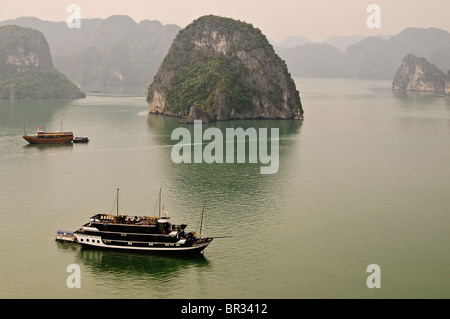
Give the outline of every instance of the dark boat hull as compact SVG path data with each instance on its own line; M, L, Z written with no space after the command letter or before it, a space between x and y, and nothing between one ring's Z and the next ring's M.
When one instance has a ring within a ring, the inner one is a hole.
M76 137L73 139L73 143L88 143L89 141L89 139L87 138L82 138Z
M60 237L55 238L55 241L62 242L73 243L77 243L76 238L71 238L59 236Z
M101 239L99 243L87 243L83 241L77 240L77 243L81 244L84 247L91 249L109 250L118 251L125 251L130 252L152 254L176 255L199 254L207 247L212 240L210 237L205 243L197 244L187 247L140 247L136 246L116 245L105 245Z

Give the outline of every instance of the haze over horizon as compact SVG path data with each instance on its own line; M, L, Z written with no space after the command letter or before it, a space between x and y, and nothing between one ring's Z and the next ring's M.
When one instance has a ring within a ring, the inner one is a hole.
M164 24L175 24L183 28L194 20L204 15L211 14L238 19L252 24L260 29L269 38L277 42L281 42L290 36L305 37L312 41L322 42L331 36L344 36L361 35L365 36L382 35L394 35L409 27L424 28L434 27L450 31L450 19L446 16L450 9L450 0L430 0L426 2L406 0L389 1L385 0L344 0L340 1L326 0L311 1L301 0L281 0L277 1L265 0L248 0L244 1L230 0L226 2L215 0L168 0L164 1L152 0L129 0L125 2L115 2L103 0L90 1L86 0L44 0L37 2L33 0L17 0L3 5L3 9L0 13L0 21L26 16L30 16L49 21L66 21L71 13L66 10L71 3L79 6L81 10L81 19L100 18L106 18L112 15L127 15L137 22L144 20L158 20ZM366 22L371 13L366 11L369 4L378 4L381 9L381 28L370 29Z

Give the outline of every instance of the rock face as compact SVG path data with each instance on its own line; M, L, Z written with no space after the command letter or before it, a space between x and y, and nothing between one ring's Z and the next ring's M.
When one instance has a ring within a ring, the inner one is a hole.
M261 31L244 22L210 15L201 17L179 32L153 81L148 91L149 112L185 118L188 123L201 118L204 122L233 119L274 118L287 119L294 118L298 112L303 113L299 93L284 61L279 58Z
M181 28L175 25L164 25L157 21L143 20L138 23L128 16L122 15L114 15L107 18L81 19L81 28L69 29L65 21L56 22L52 21L45 21L31 17L22 17L0 22L0 26L13 24L38 30L43 33L49 44L54 67L66 76L73 82L83 86L141 86L148 85L150 80L156 73L177 33Z
M409 54L404 58L400 67L397 72L393 81L393 90L401 90L416 91L429 92L444 93L446 80L446 75L435 66L423 58Z
M42 33L36 30L28 28L24 28L12 25L0 27L0 98L7 99L34 98L81 98L86 96L76 85L72 83L62 74L56 70L53 66L49 48L46 40Z

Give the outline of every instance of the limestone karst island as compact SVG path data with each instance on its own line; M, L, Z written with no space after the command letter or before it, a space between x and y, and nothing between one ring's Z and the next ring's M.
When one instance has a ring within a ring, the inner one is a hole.
M409 54L403 58L401 65L397 71L393 81L393 89L395 90L431 92L450 95L450 69L447 74L443 73L437 66L429 62L424 57L418 57L412 54Z
M303 113L299 92L287 68L286 64L275 52L272 46L260 30L247 23L227 18L209 15L199 18L178 33L149 88L147 98L150 113L158 113L182 118L187 122L191 122L195 119L200 119L205 122L235 119L252 119L265 118L291 119Z
M0 99L34 99L67 98L71 99L78 98L84 98L85 94L74 84L67 79L64 75L54 68L47 41L43 34L38 30L11 25L0 27Z

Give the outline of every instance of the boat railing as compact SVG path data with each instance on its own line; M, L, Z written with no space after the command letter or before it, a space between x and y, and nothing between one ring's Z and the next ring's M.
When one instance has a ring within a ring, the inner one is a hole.
M156 217L144 216L138 216L118 215L102 214L98 214L89 219L93 222L111 223L126 224L149 225L156 225L160 218Z

